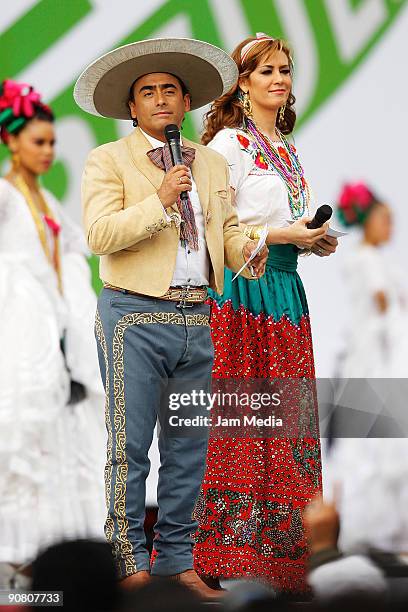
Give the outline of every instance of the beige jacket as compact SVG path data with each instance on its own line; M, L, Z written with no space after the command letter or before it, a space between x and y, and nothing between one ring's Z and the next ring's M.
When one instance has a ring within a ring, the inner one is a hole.
M173 275L179 241L179 223L180 217L176 203L166 211L173 220L168 222L157 193L165 173L153 164L145 154L152 147L137 127L132 134L117 141L100 146L91 152L86 163L82 184L83 220L89 247L95 254L100 255L100 278L110 284L139 293L154 296L161 296L168 290ZM223 292L224 265L236 272L244 262L242 250L248 239L239 228L237 216L231 202L227 162L219 153L183 138L183 143L196 149L196 157L192 165L192 171L197 187L205 221L205 234L211 265L209 285L219 293ZM245 276L250 279L250 275L245 269Z

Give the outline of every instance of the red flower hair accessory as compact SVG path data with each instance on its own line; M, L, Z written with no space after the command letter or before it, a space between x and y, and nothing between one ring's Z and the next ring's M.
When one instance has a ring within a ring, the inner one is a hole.
M362 182L350 184L345 184L338 200L338 208L337 210L338 216L344 225L363 224L372 205L376 200L376 199L371 190Z
M8 108L12 109L14 117L18 117L22 116L29 118L33 116L35 111L35 105L37 106L41 104L41 97L39 93L34 90L32 86L24 83L20 83L10 80L3 81L2 94L0 97L0 112Z
M20 127L35 114L36 109L40 108L52 115L51 109L42 103L40 94L31 86L25 83L20 83L7 79L0 85L0 116L1 136L3 141L7 142L9 134Z

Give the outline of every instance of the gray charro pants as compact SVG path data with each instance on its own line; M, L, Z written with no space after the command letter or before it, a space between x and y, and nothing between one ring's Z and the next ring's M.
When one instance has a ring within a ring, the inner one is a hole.
M101 373L106 392L106 422L108 433L107 461L105 471L106 499L108 511L104 532L112 545L120 576L124 577L149 568L149 555L146 547L144 531L145 503L145 483L150 467L148 455L159 410L163 385L168 379L207 379L209 389L213 357L213 350L209 327L209 306L201 304L179 309L174 302L136 296L104 288L99 296L95 327ZM207 435L178 437L167 436L162 428L159 437L159 447L161 463L157 495L159 508L155 542L157 557L152 572L157 575L171 575L192 568L192 535L197 525L191 517L204 472L207 443Z

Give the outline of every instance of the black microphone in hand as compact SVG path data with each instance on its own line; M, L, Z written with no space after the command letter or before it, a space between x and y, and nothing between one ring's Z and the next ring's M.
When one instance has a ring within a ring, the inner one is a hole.
M173 165L184 165L182 154L181 144L180 137L180 130L176 124L169 124L165 127L164 134L170 149ZM182 200L188 200L188 195L187 191L183 191L180 195Z
M331 218L333 211L330 205L325 204L318 207L312 220L305 225L309 229L317 229L321 227L327 221ZM293 249L296 252L302 251L299 247L294 246Z
M323 226L323 224L331 218L333 211L330 205L325 204L318 207L312 220L305 225L309 229L317 229Z

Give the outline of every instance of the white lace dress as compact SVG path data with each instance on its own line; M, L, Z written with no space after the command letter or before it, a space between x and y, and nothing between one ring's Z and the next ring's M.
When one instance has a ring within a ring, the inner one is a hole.
M340 486L340 508L341 522L340 545L347 550L363 550L370 547L397 552L408 552L408 438L337 438L329 453L324 446L323 463L324 491L327 497L331 497L335 483ZM408 311L398 268L381 249L361 243L349 257L345 270L345 280L350 291L351 317L348 331L345 335L345 350L338 374L345 381L351 378L372 379L363 384L369 384L377 391L393 388L391 378L408 378ZM379 312L374 296L379 290L385 293L388 307L385 313ZM393 415L393 405L387 402L387 413Z
M65 215L52 194L44 190L43 194L61 228L60 236L63 296L58 291L56 274L44 254L29 207L20 192L4 179L0 179L0 451L0 562L21 564L34 558L39 549L63 538L102 536L105 513L103 490L103 467L105 456L104 405L103 390L100 382L93 328L96 299L90 284L90 272L85 258L86 246L80 230ZM67 405L69 394L69 379L60 346L60 338L66 330L66 355L72 378L85 385L88 394L86 399L75 405Z

